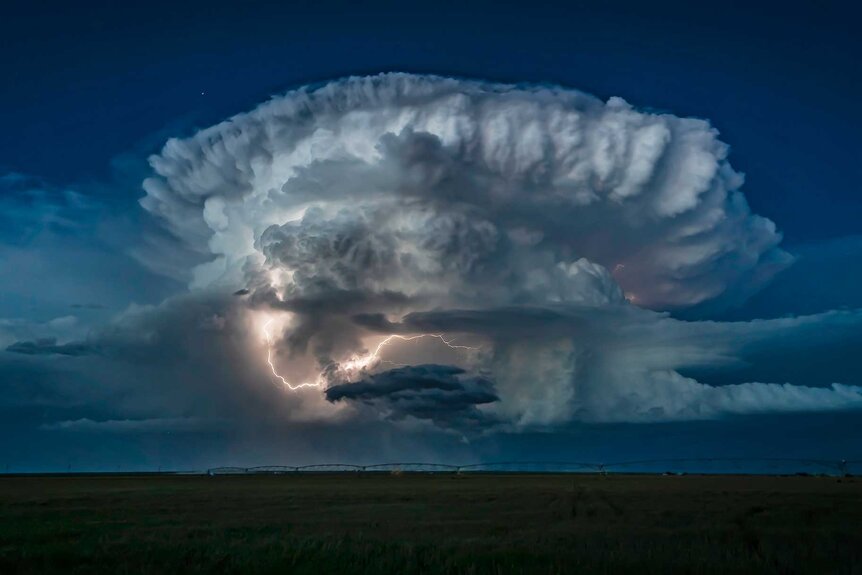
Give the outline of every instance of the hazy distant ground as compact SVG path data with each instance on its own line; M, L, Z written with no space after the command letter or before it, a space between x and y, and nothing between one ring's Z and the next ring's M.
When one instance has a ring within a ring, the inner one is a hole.
M0 573L398 573L571 573L620 572L645 573L691 572L862 573L862 479L813 477L516 475L315 474L311 475L208 477L74 477L0 478Z

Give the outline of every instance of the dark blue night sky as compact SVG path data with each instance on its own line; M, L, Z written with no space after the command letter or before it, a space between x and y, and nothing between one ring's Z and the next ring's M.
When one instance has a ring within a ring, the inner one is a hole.
M221 303L211 290L200 296L181 273L203 261L199 247L141 206L142 180L153 175L147 160L172 137L186 137L289 90L354 75L403 72L528 86L564 86L607 99L619 95L637 110L707 119L729 146L729 163L746 177L741 189L753 213L771 219L783 235L780 252L795 261L741 297L683 305L652 305L683 325L755 325L751 330L689 337L747 341L732 352L735 362L686 360L667 369L716 388L753 382L809 386L862 385L856 359L862 340L862 197L858 191L862 175L859 7L845 1L794 6L763 2L565 3L558 5L478 3L405 7L404 3L329 5L317 2L52 3L12 1L0 9L0 68L0 348L0 463L15 469L109 468L320 461L352 453L368 461L417 450L428 459L543 458L603 459L708 455L862 457L859 399L849 391L846 408L829 397L813 407L640 421L592 415L520 429L511 420L478 435L462 431L464 420L475 426L485 408L473 404L425 418L433 431L398 426L442 407L437 404L407 414L370 379L347 384L368 386L362 401L385 414L378 419L364 412L352 427L331 426L321 418L296 418L275 409L260 421L230 413L196 383L182 390L202 352L198 343L163 326L204 324L189 309L198 310L221 327L239 317L235 302L246 296L255 314L267 308L262 290ZM753 319L815 317L766 337ZM230 395L239 412L250 413L273 400ZM129 320L153 337L144 345L123 334ZM476 394L476 381L457 376L457 399ZM242 353L229 347L233 363L217 373L237 379ZM156 385L159 364L177 365L168 387ZM367 324L375 309L351 308ZM666 345L682 346L679 327ZM502 400L507 384L491 381ZM521 294L504 304L528 305ZM149 304L156 311L129 319ZM588 258L612 269L599 253ZM180 237L183 249L164 246ZM333 223L314 222L316 233ZM366 432L364 444L350 428Z
M805 242L858 233L862 204L855 187L860 178L858 127L862 119L858 106L862 87L858 66L858 8L848 1L795 7L753 2L727 3L693 7L690 3L626 4L573 3L541 8L475 3L466 8L430 7L407 9L397 3L347 8L316 3L251 3L241 8L232 3L151 3L119 8L112 3L90 2L75 6L64 3L27 2L4 8L2 119L5 133L0 150L5 168L64 182L105 177L118 154L155 151L166 135L181 135L219 120L292 87L353 74L387 71L435 73L512 82L549 82L574 87L605 98L619 94L635 105L710 119L733 148L733 163L746 173L748 196L755 210L779 222L790 241Z

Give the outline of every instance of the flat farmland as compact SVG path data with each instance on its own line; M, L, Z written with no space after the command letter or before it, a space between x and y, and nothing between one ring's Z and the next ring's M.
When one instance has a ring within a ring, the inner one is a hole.
M485 474L418 474L335 473L268 476L26 476L0 478L0 573L409 573L862 573L862 479L828 477Z

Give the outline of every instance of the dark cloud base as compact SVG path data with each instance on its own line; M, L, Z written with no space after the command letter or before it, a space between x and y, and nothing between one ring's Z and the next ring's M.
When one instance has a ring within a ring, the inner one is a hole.
M359 401L385 411L389 418L396 420L412 417L421 420L428 420L443 428L465 431L481 431L498 423L494 418L483 413L476 407L498 401L492 382L486 378L467 375L465 370L457 367L431 364L401 367L371 375L364 380L329 387L325 393L328 400L334 402L345 400Z

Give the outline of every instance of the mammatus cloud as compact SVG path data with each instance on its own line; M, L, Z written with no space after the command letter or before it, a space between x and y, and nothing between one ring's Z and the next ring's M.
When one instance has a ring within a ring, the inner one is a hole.
M575 421L654 421L715 418L734 413L862 408L858 378L808 386L770 378L771 362L752 380L717 386L699 382L692 372L723 373L794 343L840 348L843 340L830 340L830 328L862 333L862 318L855 312L742 323L680 321L668 313L700 305L731 305L751 295L792 262L772 221L752 213L741 190L744 178L727 163L728 148L707 121L636 110L618 97L605 101L560 87L511 86L428 76L389 74L338 81L293 92L183 140L173 139L153 158L142 204L177 240L164 257L172 261L180 251L197 256L188 295L119 319L88 342L113 361L160 357L163 370L176 370L159 381L204 393L211 408L224 397L246 403L248 413L318 421L361 419L371 410L390 420L420 420L461 432L503 426L510 430L552 427ZM196 415L191 393L175 417ZM288 394L277 378L310 385ZM18 342L10 352L48 347Z

